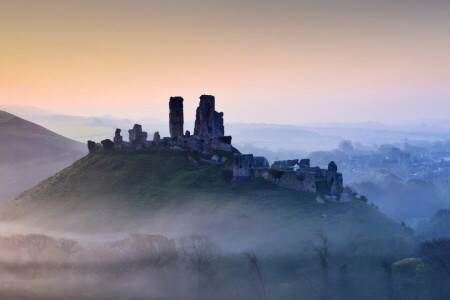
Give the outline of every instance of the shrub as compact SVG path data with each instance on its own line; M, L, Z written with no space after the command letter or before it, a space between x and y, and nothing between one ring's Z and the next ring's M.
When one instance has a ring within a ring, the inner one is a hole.
M296 179L300 181L303 181L305 179L305 175L303 174L301 174L297 176Z
M285 171L283 170L272 168L268 170L268 173L273 177L276 179L280 179L285 173Z

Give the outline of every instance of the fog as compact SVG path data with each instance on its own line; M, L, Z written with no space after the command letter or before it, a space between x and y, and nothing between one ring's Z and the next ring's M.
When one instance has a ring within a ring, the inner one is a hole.
M28 214L14 222L14 216L1 215L0 232L0 298L5 299L299 299L446 299L450 297L448 283L450 279L450 138L446 127L392 126L369 123L365 124L315 124L296 126L261 124L231 124L227 129L233 136L233 144L243 152L267 157L271 161L287 159L311 158L311 164L326 167L331 160L336 162L346 185L367 198L367 202L333 203L321 204L314 195L298 197L303 201L268 200L267 191L258 186L255 197L217 197L213 199L201 194L182 205L172 204L150 211L127 203L128 207L122 207L109 199L91 197L85 207L70 206L65 210L54 203L62 199L47 199L48 207L35 207L35 214ZM75 157L60 161L3 162L0 166L4 197L9 199L75 161ZM64 135L83 141L91 137L111 137L115 126L127 130L135 121L112 117L84 118L61 116L48 117L48 112L39 112L34 114L36 122L46 122ZM137 120L150 132L167 127L154 120ZM74 203L85 200L68 193L65 197ZM185 200L181 192L177 197Z
M258 244L253 240L239 241L239 235L235 235L237 241L246 247L237 247L234 241L222 237L226 229L219 231L210 228L206 234L196 232L184 233L193 229L182 217L178 233L171 228L164 235L156 232L161 228L142 228L140 233L96 234L77 234L60 232L41 234L38 230L11 224L2 224L0 235L0 298L5 299L222 299L299 299L340 299L410 299L425 294L427 299L444 299L450 295L447 282L450 278L450 210L439 213L423 223L419 232L412 234L398 235L392 238L356 237L349 239L317 230L306 236L303 232L299 232L295 249L286 251L284 242L294 238L279 232L280 241L271 239L272 250L268 250L266 245ZM251 233L264 238L265 230ZM158 221L173 216L161 215ZM160 226L168 225L168 220Z

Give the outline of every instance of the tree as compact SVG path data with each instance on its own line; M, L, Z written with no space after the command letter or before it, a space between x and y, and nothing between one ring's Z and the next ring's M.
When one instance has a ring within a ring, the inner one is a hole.
M394 286L396 293L396 298L407 299L434 299L434 289L432 288L433 278L432 270L429 265L423 263L421 259L413 257L411 258L406 258L396 262L392 265L394 282Z
M354 148L351 141L349 140L342 140L339 144L339 149L344 152L351 152L355 149Z
M431 266L438 276L436 276L437 280L440 285L438 289L436 289L440 291L442 299L450 297L450 285L447 283L450 282L450 239L438 239L436 240L426 241L419 244L418 251L423 260Z
M318 237L319 242L314 248L314 250L319 260L321 268L324 270L328 270L330 266L329 263L329 255L330 257L329 248L329 241L327 237L323 231L319 231L316 233L317 239Z
M385 257L381 263L380 265L385 273L387 285L387 289L388 299L392 299L392 261L386 257Z
M42 252L42 251L46 249L57 245L57 240L51 237L41 234L29 234L23 236L20 243L23 248L24 248L31 259L36 259Z
M62 251L70 255L75 253L81 250L81 248L78 244L77 241L69 239L63 238L59 238L61 239L58 239L55 246L61 250Z
M423 235L429 238L450 238L450 209L441 209L436 212L429 220L422 223L419 229Z
M205 235L191 234L191 235L180 238L180 243L182 252L185 256L190 264L193 268L197 275L197 290L198 298L202 298L202 293L203 277L210 266L214 258L216 258L220 251L217 245L214 243Z
M159 269L168 265L174 261L177 257L175 241L164 236L158 235L140 234L136 233L122 240L113 243L112 246L122 252L123 255L129 255L133 260L137 261L141 264L147 265Z
M329 271L330 265L329 261L330 257L329 246L329 241L327 237L324 232L320 230L320 231L316 232L316 235L318 239L318 244L314 247L314 251L316 254L319 261L323 276L324 280L325 289L324 290L324 297L326 298L328 297L329 279Z
M267 297L265 281L262 269L259 260L256 255L256 254L252 252L249 252L244 254L248 260L248 264L250 272L256 274L258 280L261 286L263 297L262 299L267 299Z

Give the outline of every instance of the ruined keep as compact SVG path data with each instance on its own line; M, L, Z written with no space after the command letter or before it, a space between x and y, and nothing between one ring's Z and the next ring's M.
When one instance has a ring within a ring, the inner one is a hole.
M183 101L184 101L182 97L170 97L169 106L169 124L170 136L172 137L183 136L184 117L183 112Z
M200 102L198 107L196 111L196 117L194 131L194 135L196 135L203 139L207 139L211 138L224 136L224 132L223 113L215 111L215 97L210 95L202 95L200 98Z
M136 149L140 149L145 147L147 138L147 132L143 132L142 130L142 126L138 124L135 124L133 128L128 131L129 133L129 141L131 145L132 148Z

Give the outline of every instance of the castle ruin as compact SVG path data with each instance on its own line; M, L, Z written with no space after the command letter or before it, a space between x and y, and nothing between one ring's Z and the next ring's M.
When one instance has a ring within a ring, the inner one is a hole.
M215 111L215 97L211 95L202 95L196 113L195 126L192 136L188 129L184 134L184 124L183 97L170 97L169 104L169 123L170 137L161 138L159 132L155 132L152 141L147 141L147 132L142 131L142 125L136 124L129 131L129 142L123 141L120 129L116 129L113 141L108 139L98 143L88 140L88 148L90 153L95 153L102 149L106 152L130 149L135 150L156 147L161 147L171 149L184 150L197 155L188 156L190 161L195 161L194 156L198 157L199 162L221 166L222 170L233 172L232 185L239 185L245 184L257 178L262 178L285 188L305 192L318 193L338 200L344 192L342 173L337 172L337 166L332 160L326 169L310 166L310 159L299 159L275 161L271 166L265 157L256 157L251 154L240 154L231 144L232 136L225 136L223 113Z

